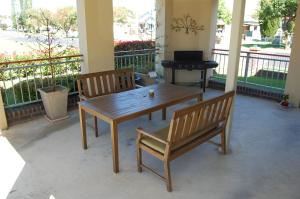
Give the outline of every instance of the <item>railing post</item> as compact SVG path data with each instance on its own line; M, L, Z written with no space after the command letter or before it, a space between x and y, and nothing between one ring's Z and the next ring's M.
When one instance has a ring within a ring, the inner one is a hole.
M247 52L246 61L245 69L244 76L244 82L247 83L248 72L250 60L250 52Z
M2 97L1 87L0 89L0 130L3 130L8 128L6 116L5 112L4 105Z

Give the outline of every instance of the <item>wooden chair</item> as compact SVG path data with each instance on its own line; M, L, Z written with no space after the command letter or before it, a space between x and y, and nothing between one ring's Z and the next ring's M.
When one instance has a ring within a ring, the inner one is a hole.
M78 88L80 101L90 99L96 97L124 91L129 90L137 88L136 87L134 76L134 72L132 68L127 68L123 69L114 70L99 72L86 74L82 74L78 76L77 81ZM95 131L95 136L98 137L98 128L97 117L94 117Z
M180 156L196 147L200 144L207 141L215 144L221 148L224 154L226 154L226 138L225 132L227 121L229 115L235 91L231 91L223 95L174 112L171 122L169 127L160 130L151 134L146 132L141 128L137 128L138 137L137 140L137 163L138 171L142 173L142 167L156 174L166 181L167 191L172 191L170 168L170 161ZM164 174L163 176L159 174L154 170L142 162L142 150L147 152L164 162ZM221 141L220 145L209 140L218 135L220 135Z

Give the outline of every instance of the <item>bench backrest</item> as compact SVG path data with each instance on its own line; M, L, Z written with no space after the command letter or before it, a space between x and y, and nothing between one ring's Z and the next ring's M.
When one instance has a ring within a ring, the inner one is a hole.
M174 112L171 122L168 137L168 141L173 145L178 145L189 140L195 136L213 129L217 127L225 128L229 114L235 92L231 91L221 96L205 101L199 103L193 106L188 107Z
M134 72L132 68L125 68L127 69L122 69L106 71L79 75L77 79L77 83L78 87L79 95L84 97L85 98L91 98L118 92L134 89L135 85Z

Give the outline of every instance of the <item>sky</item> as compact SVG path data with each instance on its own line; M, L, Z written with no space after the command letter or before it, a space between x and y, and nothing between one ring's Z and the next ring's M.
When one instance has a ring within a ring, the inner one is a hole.
M252 15L256 10L260 0L246 0L245 18L247 18L251 16L252 16ZM232 11L233 3L234 0L225 0L226 8L227 6L229 10Z
M114 0L114 6L125 6L130 8L138 14L142 14L152 9L153 11L154 7L154 4L155 0L143 0L143 4L144 5L140 6L141 0ZM76 6L76 0L51 0L51 4L50 2L49 4L50 0L33 0L33 7L36 8L46 8L50 10L56 10L57 8L71 6ZM0 15L10 15L11 11L11 1L9 0L0 0Z
M155 0L113 0L114 2L114 6L125 6L131 9L139 15L154 9L154 4ZM50 0L33 0L33 7L36 8L46 8L52 10L56 10L57 8L71 6L76 6L76 0L51 0L51 4L50 2L49 4ZM0 15L10 15L11 11L10 6L10 0L0 0ZM255 10L259 1L260 0L247 0L246 7L246 11L245 15L250 16ZM232 10L233 0L225 0L226 6L231 10ZM142 6L141 4L142 1Z

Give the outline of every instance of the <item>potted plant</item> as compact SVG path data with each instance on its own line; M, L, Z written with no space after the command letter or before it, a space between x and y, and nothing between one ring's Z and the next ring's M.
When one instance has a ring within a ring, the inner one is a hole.
M288 102L289 98L289 95L288 94L284 94L283 97L282 101L280 103L281 107L285 109L287 109L289 106L289 100Z
M55 31L55 26L54 21L51 17L50 14L42 10L35 18L37 19L45 30L41 32L40 36L35 39L38 45L40 50L48 60L50 70L51 80L50 86L48 87L39 88L38 90L41 96L42 101L44 106L47 118L51 121L56 121L68 118L67 108L69 88L64 87L56 84L55 70L55 66L53 62L53 55L59 55L57 48L61 47L56 40L55 34L57 33L57 28Z

